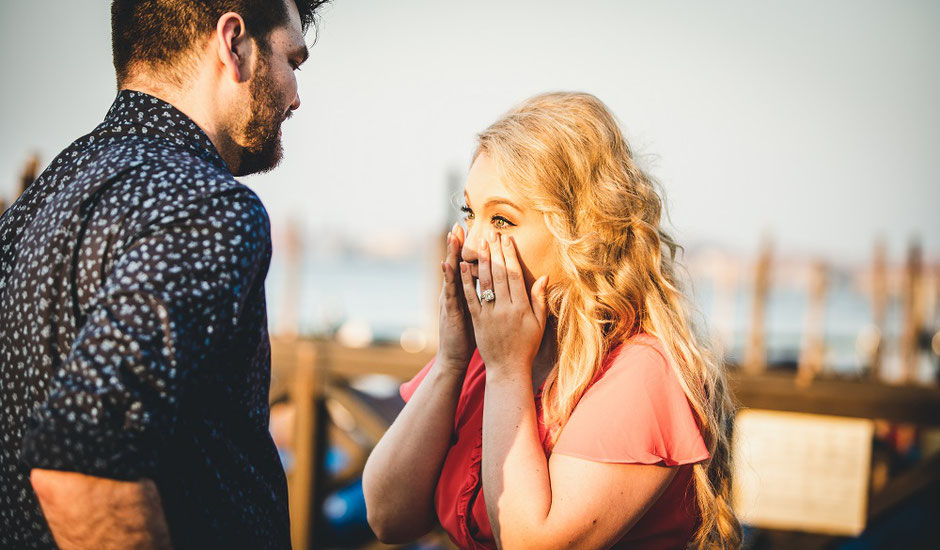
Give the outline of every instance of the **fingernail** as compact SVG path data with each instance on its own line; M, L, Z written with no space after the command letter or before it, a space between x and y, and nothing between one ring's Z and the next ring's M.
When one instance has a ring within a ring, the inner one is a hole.
M460 264L460 268L462 273L466 273L468 266L466 262L461 262Z
M488 243L485 239L481 237L480 242L481 251L485 251L487 249Z

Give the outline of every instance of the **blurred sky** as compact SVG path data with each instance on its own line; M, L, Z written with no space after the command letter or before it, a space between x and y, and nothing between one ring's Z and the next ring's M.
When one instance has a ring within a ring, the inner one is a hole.
M284 127L286 160L274 173L243 179L261 195L276 225L296 218L315 235L345 234L362 239L394 235L423 240L447 217L447 171L466 173L476 134L514 104L535 93L561 89L593 92L612 108L642 162L665 186L673 226L683 244L711 242L747 253L755 252L762 232L771 231L779 249L866 261L876 234L886 235L891 259L899 260L910 236L919 233L929 256L940 257L940 20L940 3L928 1L679 2L479 0L474 2L398 0L336 0L324 10L311 59L299 74L302 107ZM0 73L3 79L0 120L0 194L10 198L21 164L30 150L39 151L43 163L102 119L115 94L110 54L109 2L85 0L50 2L1 0L0 9Z

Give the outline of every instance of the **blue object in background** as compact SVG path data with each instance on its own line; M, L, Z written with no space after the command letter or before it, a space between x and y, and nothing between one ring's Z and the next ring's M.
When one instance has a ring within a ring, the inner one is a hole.
M936 483L931 487L927 488L866 528L858 538L848 540L838 546L838 550L891 550L895 549L916 550L934 550L940 547L940 502L940 487Z
M327 448L324 459L324 465L328 475L336 475L344 470L350 464L350 456L340 447L332 445ZM285 472L289 472L293 469L294 463L294 454L290 449L278 447L278 453Z
M332 532L340 539L360 533L364 530L369 532L362 483L362 479L358 478L353 482L327 496L323 503L323 514L327 524Z
M324 464L327 474L331 476L336 475L346 468L350 462L350 456L341 447L334 445L329 445L326 451L324 459Z

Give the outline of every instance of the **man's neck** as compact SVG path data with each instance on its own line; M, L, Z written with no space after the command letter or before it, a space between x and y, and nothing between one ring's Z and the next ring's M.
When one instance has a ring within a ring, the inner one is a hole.
M192 120L207 136L225 163L230 172L234 173L238 169L239 155L232 153L238 149L227 134L219 129L218 125L214 123L215 114L207 109L208 102L199 99L199 84L195 83L184 90L180 90L167 86L160 86L144 83L139 80L135 80L122 84L120 89L142 92L157 98L171 105Z

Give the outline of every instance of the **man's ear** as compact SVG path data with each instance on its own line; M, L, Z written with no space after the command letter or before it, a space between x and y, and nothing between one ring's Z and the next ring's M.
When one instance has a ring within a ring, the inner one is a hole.
M253 42L247 35L244 22L241 16L233 12L228 12L219 18L215 35L218 56L225 74L230 76L236 82L245 82L251 78L251 57L254 46Z

